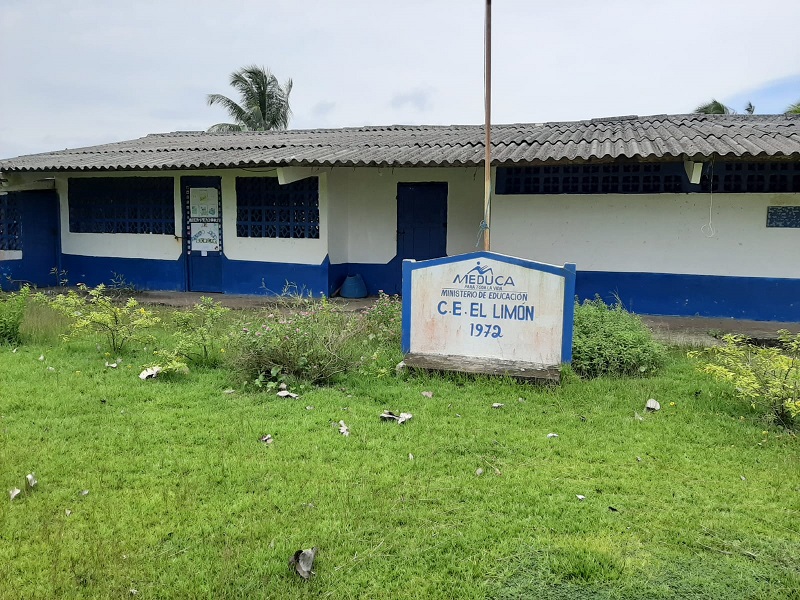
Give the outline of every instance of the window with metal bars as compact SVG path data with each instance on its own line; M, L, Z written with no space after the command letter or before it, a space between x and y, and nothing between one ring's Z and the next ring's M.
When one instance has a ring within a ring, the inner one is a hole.
M22 248L19 202L15 195L11 194L0 195L0 250L22 251Z
M304 238L319 239L320 225L318 178L313 177L280 186L276 177L236 177L237 208L237 237L296 238Z
M706 192L710 191L724 193L793 193L800 192L800 162L729 162L709 164L704 165L703 174L700 185L701 191Z
M495 193L499 195L588 194L648 194L671 193L707 193L711 191L725 193L767 193L800 192L800 162L713 162L704 162L700 184L691 184L685 172L683 162L645 163L632 163L620 162L604 164L559 165L512 167L497 167Z
M767 221L766 226L769 228L800 228L800 206L767 206Z
M170 177L127 177L117 178L99 177L97 178L70 178L68 182L69 231L79 233L119 233L175 235L174 199L174 180Z

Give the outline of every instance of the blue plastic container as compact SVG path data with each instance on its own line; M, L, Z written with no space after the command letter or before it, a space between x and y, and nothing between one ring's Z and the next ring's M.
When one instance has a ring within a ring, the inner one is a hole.
M340 296L344 298L365 298L367 295L367 289L364 280L360 274L347 276L340 290Z

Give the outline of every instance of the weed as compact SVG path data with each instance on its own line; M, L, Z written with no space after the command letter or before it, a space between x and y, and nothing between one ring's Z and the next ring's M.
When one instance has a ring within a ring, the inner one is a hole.
M116 272L112 272L112 277L109 284L106 286L106 290L109 296L118 299L135 294L139 291L135 285L127 280L124 275Z
M354 319L336 309L324 298L317 300L305 298L297 301L294 313L288 314L277 309L257 321L243 323L238 332L231 337L229 358L231 366L243 373L248 380L262 379L277 372L313 383L327 382L357 365L362 349L362 341L365 335L364 320Z
M183 356L179 354L173 349L160 349L153 352L157 360L146 365L146 369L155 367L159 369L159 378L164 376L171 377L177 375L186 375L190 372Z
M223 319L231 311L209 297L201 297L200 302L195 304L190 310L175 311L172 316L177 329L174 335L175 345L175 353L179 356L198 365L217 366L221 361L222 357L220 341L224 341L227 337L223 330Z
M379 339L383 342L391 344L400 344L401 330L402 307L401 298L397 295L389 295L380 290L378 297L373 304L363 311L370 330L370 334Z
M572 368L581 376L594 377L602 375L624 375L651 374L661 368L665 361L665 352L663 347L654 341L650 332L638 316L630 313L618 302L613 305L608 305L599 298L575 304Z
M20 334L20 330L24 315L27 300L30 294L30 290L29 286L25 285L17 292L9 293L0 298L0 343L15 344L19 343L21 338Z
M123 303L117 302L106 294L106 286L102 284L90 289L84 284L79 284L78 290L70 290L65 294L59 294L52 298L37 293L37 298L47 303L55 309L70 318L70 337L75 337L86 331L92 331L105 337L110 350L115 353L121 352L129 342L134 341L143 343L152 339L145 331L159 323L160 319L149 310L139 306L138 302L132 298Z
M779 332L780 345L776 347L763 347L752 344L744 336L730 335L723 336L724 345L711 347L701 351L690 352L688 356L704 361L701 369L719 379L731 382L735 386L738 396L751 404L751 408L760 410L783 426L791 426L800 416L800 334L794 336L784 329Z
M66 287L69 283L68 275L68 271L61 269L57 267L50 268L49 274L55 278L56 287Z

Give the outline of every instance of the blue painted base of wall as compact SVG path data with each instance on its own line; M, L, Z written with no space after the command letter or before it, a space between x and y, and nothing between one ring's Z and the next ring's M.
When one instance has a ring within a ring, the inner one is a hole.
M331 264L328 271L330 284L328 294L333 295L341 286L347 276L356 275L361 275L367 288L369 296L375 296L382 292L390 295L401 294L402 263L401 259L396 258L386 264L351 263L343 264Z
M768 321L800 321L800 279L751 278L653 273L578 271L576 278L576 295L580 300L591 299L598 295L609 303L619 298L627 309L640 314L734 318ZM361 274L370 295L376 295L381 291L390 294L401 293L401 262L395 259L386 264L331 264L327 258L321 265L309 265L247 261L235 261L223 258L223 289L224 293L279 295L290 285L294 293L332 296L348 275ZM126 281L140 289L186 291L186 269L184 260L169 261L62 255L61 264L71 284L82 282L90 286L110 282L115 273L124 276Z
M102 283L108 285L115 275L124 277L125 282L139 289L146 290L186 291L186 273L184 260L163 260L108 257L94 257L78 255L62 254L61 267L65 272L70 286L83 283L91 287Z
M70 285L82 283L92 286L102 283L109 284L115 273L124 277L126 282L141 290L187 291L186 265L184 260L164 260L82 256L64 254L61 261ZM311 265L229 260L223 256L222 263L222 289L223 293L262 295L280 295L289 286L290 292L306 294L310 291L315 297L329 292L328 258L320 265Z
M327 257L321 265L313 265L231 260L223 256L223 290L227 293L269 295L278 295L285 293L306 295L310 293L314 296L329 295L329 261Z
M736 318L754 320L800 322L800 279L755 278L674 274L578 271L576 281L576 295L581 299L591 299L598 295L607 302L614 302L617 296L628 310L639 314Z

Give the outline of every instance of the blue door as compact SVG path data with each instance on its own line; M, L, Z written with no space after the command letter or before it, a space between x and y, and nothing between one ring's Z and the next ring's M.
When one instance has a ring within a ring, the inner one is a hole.
M59 270L60 232L58 195L53 191L26 191L22 192L11 192L0 197L0 250L19 251L20 257L2 261L0 269L3 279L0 283L0 289L14 289L25 283L29 283L39 286L55 285L56 279L51 272Z
M392 293L400 293L402 277L402 259L424 260L446 256L447 228L447 207L448 185L442 181L431 183L398 183L397 206L397 266L396 289Z
M188 291L213 292L222 292L222 220L221 177L181 177L184 220L184 251L186 255L187 273L187 287Z

